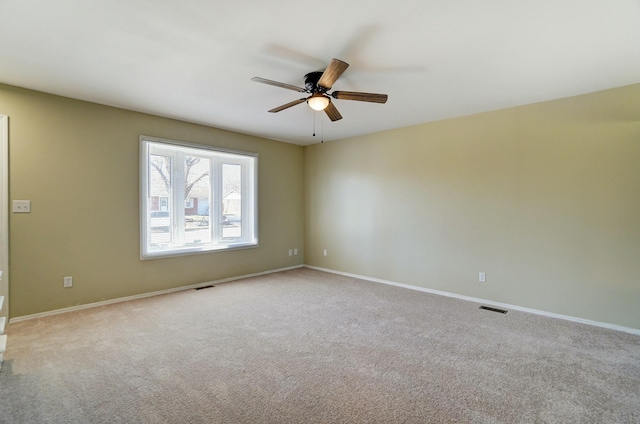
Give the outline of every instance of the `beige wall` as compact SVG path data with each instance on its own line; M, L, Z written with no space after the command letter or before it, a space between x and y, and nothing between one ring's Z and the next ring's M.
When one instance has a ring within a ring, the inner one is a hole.
M640 328L640 84L607 91L460 118L305 147L306 202L305 263L311 265L628 327ZM479 271L486 272L487 283L478 283Z
M288 248L303 249L303 147L292 145L182 122L0 85L0 114L9 115L10 199L27 199L32 201L32 214L10 214L10 315L16 317L72 306L302 264L302 255L288 257ZM140 134L259 153L259 248L144 261L139 260L139 138ZM63 276L74 276L74 288L63 289Z

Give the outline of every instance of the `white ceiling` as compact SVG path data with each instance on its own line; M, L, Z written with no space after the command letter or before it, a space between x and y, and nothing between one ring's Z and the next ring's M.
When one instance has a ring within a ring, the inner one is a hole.
M496 109L575 95L640 82L640 0L326 0L322 1L278 0L265 1L163 0L0 0L0 82L8 84L303 145L319 142L321 133L325 141ZM334 56L352 65L333 86L335 90L360 91L389 94L386 105L340 100L334 102L345 119L331 123L323 112L316 113L317 136L313 138L314 114L305 103L272 115L267 110L304 96L296 92L250 81L254 75L302 87L305 73L323 69Z

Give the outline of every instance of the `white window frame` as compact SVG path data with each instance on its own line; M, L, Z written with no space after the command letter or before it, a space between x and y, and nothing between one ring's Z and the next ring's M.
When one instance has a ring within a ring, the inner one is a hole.
M250 153L141 135L140 142L140 260L204 253L231 249L252 248L258 246L258 186L257 182L258 168L258 154ZM151 188L149 175L151 170L149 160L152 154L159 154L172 158L173 166L184 166L184 154L210 159L209 178L210 193L209 198L209 230L211 234L211 242L185 245L178 242L184 232L184 215L185 203L183 174L179 169L172 173L177 177L172 183L169 201L170 230L173 242L162 248L151 246ZM223 164L242 165L241 196L243 200L241 206L241 236L236 238L223 238L222 187L222 168Z

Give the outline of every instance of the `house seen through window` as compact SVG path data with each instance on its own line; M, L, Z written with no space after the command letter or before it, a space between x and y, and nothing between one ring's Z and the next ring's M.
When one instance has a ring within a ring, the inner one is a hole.
M256 181L257 155L219 150L209 147L157 139L142 136L141 144L141 258L145 259L233 248L257 246L257 204Z

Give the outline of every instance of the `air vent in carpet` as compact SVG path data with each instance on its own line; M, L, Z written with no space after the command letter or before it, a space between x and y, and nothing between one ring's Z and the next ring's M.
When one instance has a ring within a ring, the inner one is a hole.
M206 286L195 288L195 290L200 290L214 287L216 287L212 285L208 285Z
M500 313L505 314L509 311L501 309L485 306L480 306L480 309L482 309L486 310Z

